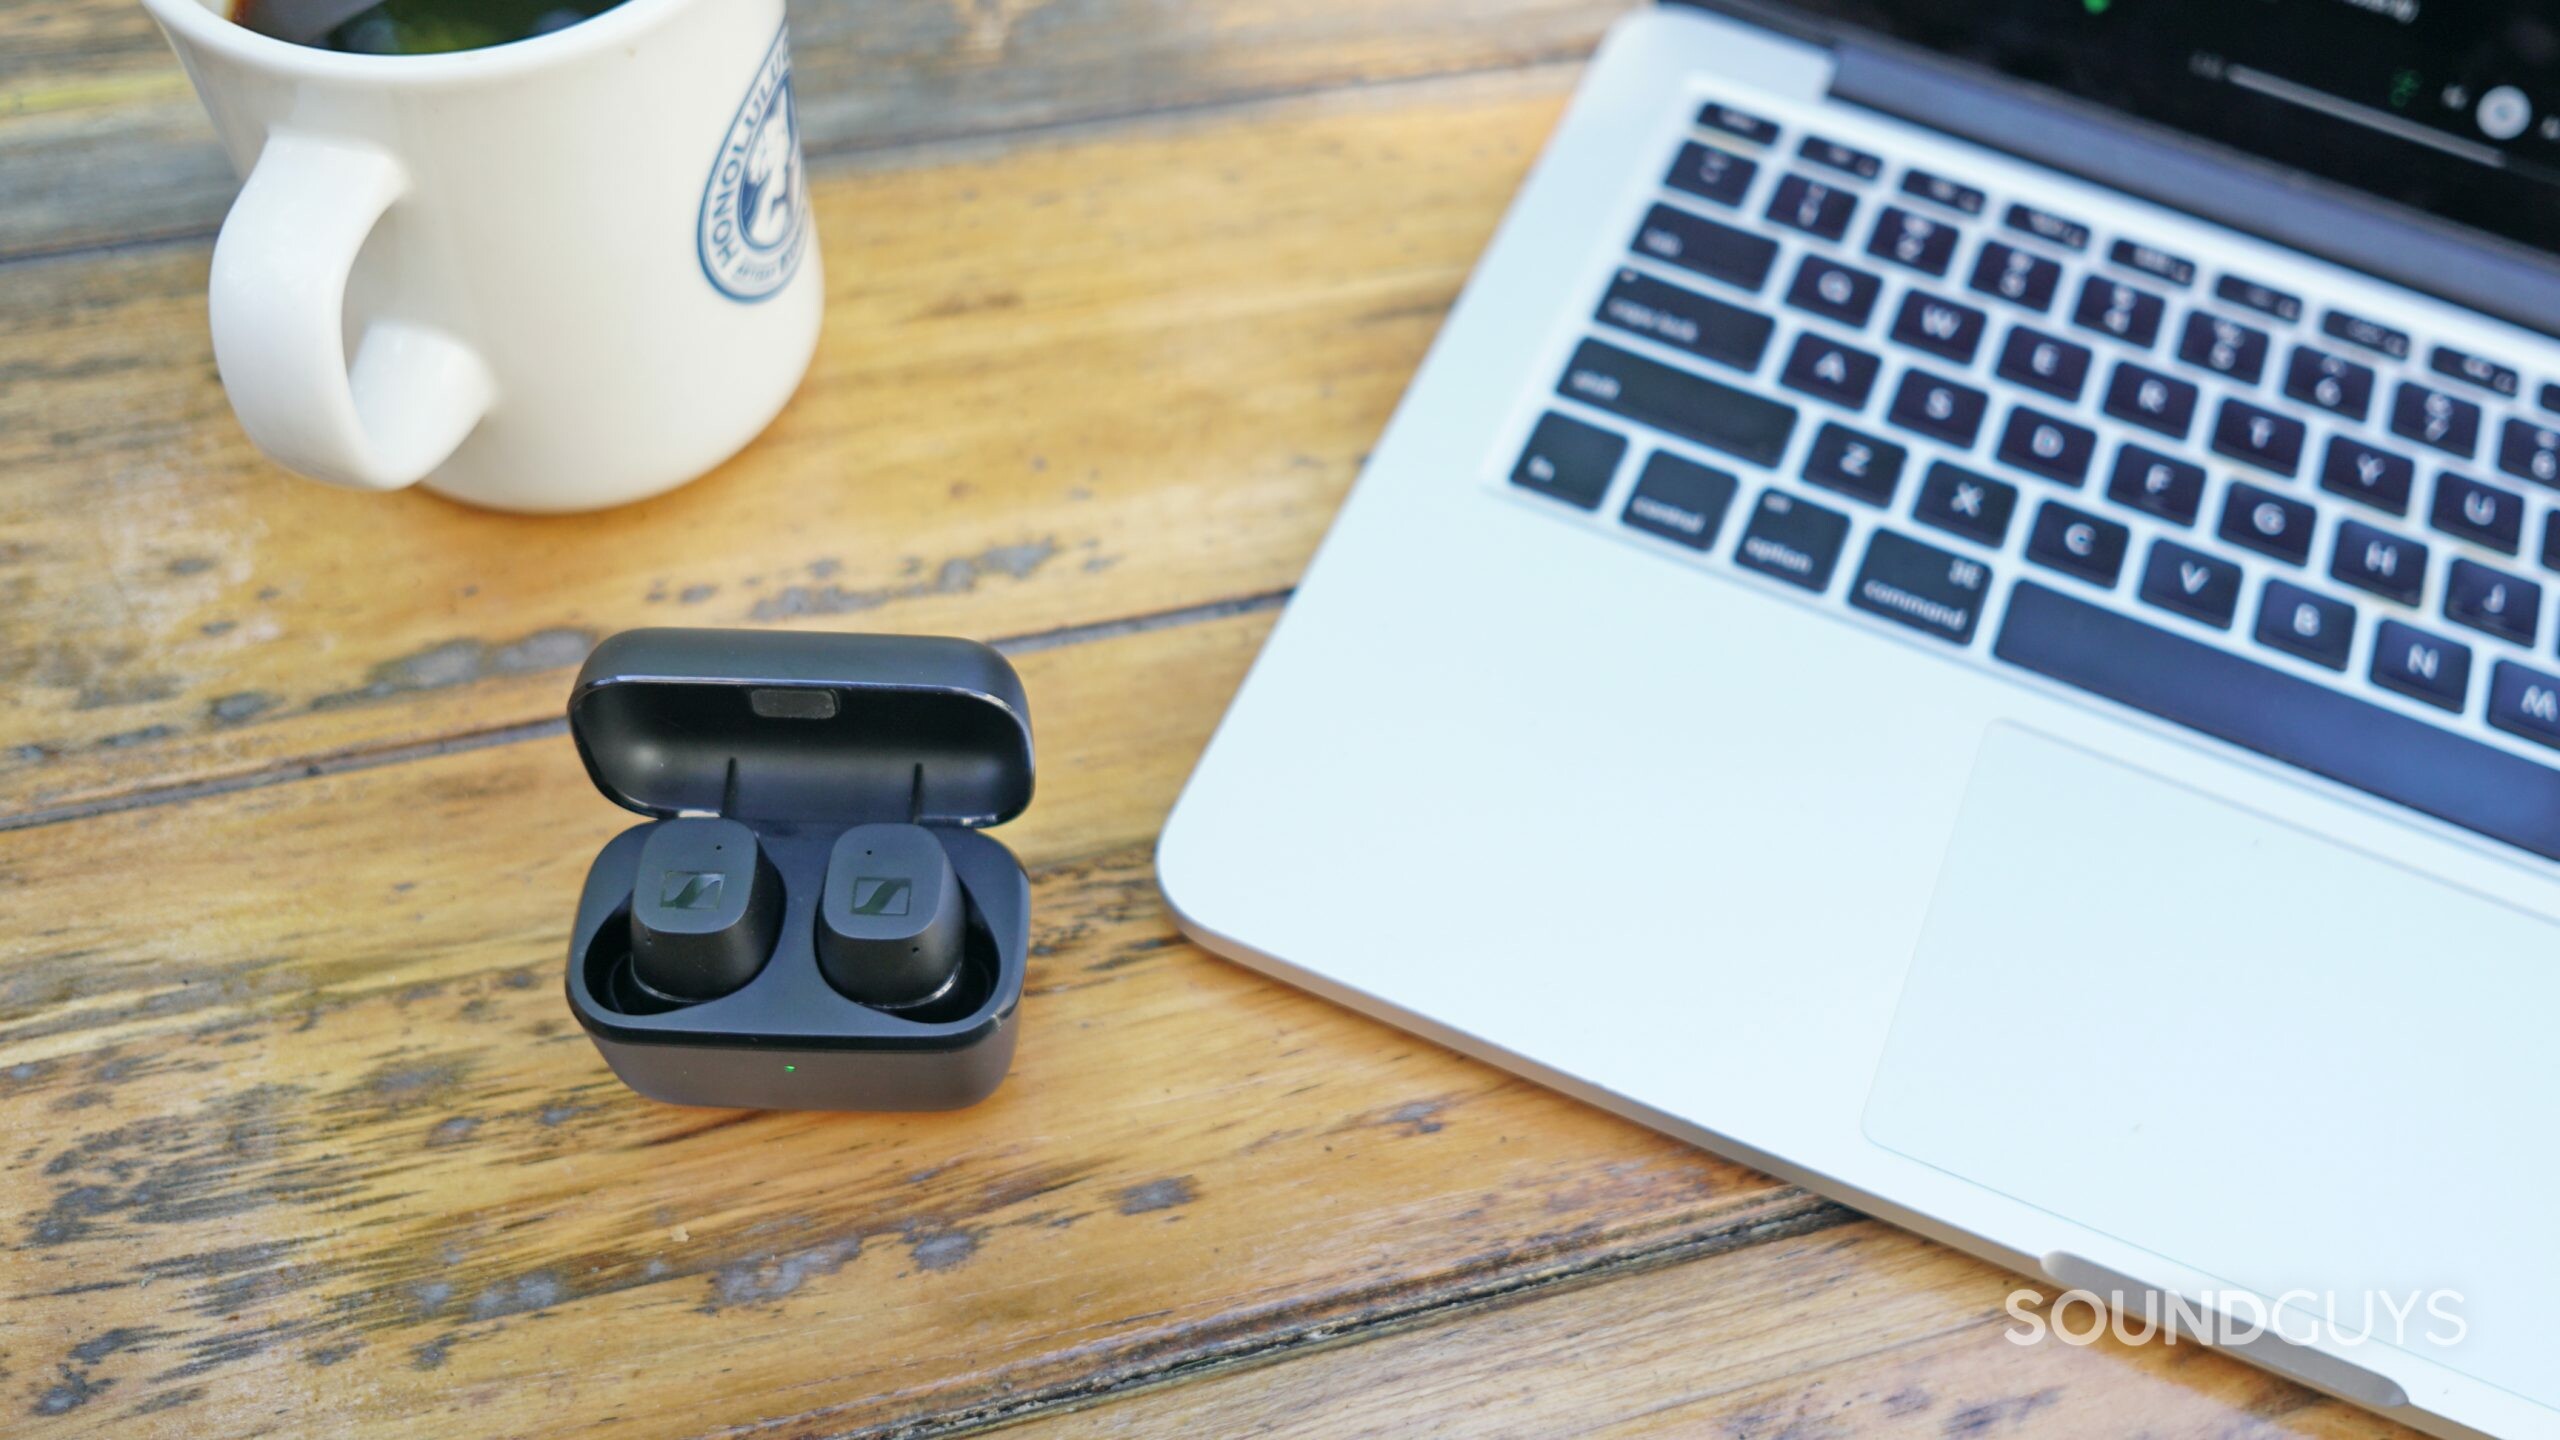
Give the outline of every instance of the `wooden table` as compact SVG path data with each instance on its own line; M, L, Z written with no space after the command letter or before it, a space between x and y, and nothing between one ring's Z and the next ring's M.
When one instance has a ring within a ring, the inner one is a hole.
M725 470L663 500L595 517L535 521L297 482L247 447L215 382L202 313L209 242L233 187L180 73L132 0L8 0L0 18L0 1245L0 1430L14 1435L923 1434L1013 1421L1063 1434L1534 1432L2382 1435L2389 1427L2195 1348L2007 1344L2007 1275L1226 965L1178 940L1149 872L1158 823L1611 14L1612 0L855 1L794 7L798 63L833 316L807 388L768 435ZM1040 800L1005 836L1034 873L1037 941L1017 1071L992 1103L956 1116L885 1118L673 1110L621 1090L564 1011L559 976L573 893L595 848L629 819L588 785L559 719L571 670L600 635L663 622L961 632L1001 643L1026 673L1041 744Z

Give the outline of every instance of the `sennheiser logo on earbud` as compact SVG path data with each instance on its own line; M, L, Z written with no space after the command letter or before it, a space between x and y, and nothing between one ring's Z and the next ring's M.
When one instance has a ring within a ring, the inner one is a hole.
M681 910L704 910L718 908L726 877L720 872L691 872L667 871L662 881L661 906Z
M913 884L911 880L903 878L857 877L853 881L850 909L855 914L878 916L903 916L909 913Z

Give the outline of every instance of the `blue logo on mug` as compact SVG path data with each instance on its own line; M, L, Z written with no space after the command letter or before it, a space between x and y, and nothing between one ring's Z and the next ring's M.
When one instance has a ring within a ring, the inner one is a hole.
M745 303L766 299L783 288L797 272L811 229L792 85L792 68L786 33L777 34L725 135L707 182L698 220L698 251L705 276L725 295Z

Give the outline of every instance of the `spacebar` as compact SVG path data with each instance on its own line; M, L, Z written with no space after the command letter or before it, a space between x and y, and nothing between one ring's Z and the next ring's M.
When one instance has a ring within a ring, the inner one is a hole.
M2560 859L2560 772L2416 719L2023 581L2015 587L1993 652L2004 661L2238 745L2548 858Z

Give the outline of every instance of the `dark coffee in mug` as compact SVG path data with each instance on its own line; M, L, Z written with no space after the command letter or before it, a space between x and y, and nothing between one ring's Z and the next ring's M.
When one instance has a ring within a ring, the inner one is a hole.
M622 0L234 0L230 18L244 26L294 43L353 53L401 55L462 51L499 45L565 28L618 5Z

